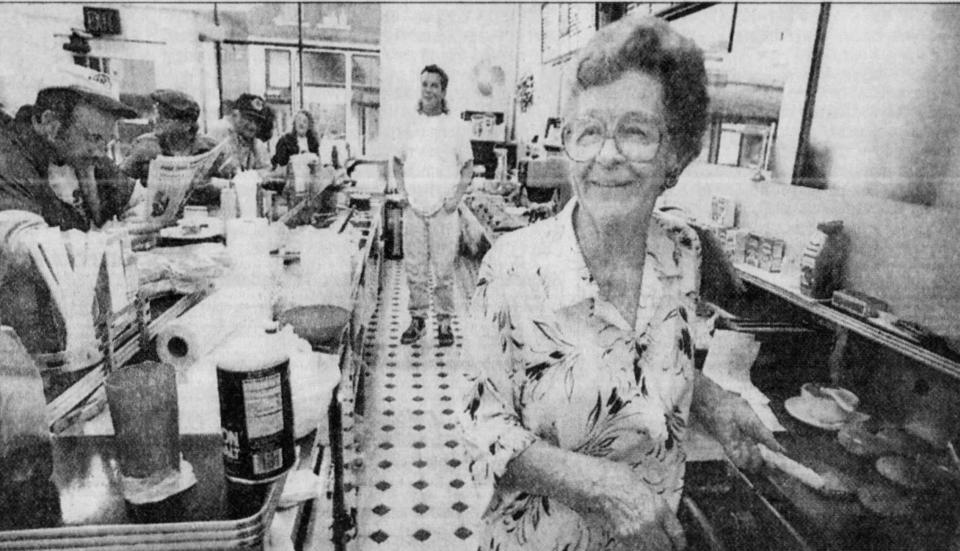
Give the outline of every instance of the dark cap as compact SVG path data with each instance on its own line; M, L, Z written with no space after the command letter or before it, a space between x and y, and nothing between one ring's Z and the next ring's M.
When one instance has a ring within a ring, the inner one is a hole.
M194 122L198 119L200 111L199 106L189 95L175 90L161 89L153 92L150 96L156 103L159 111L166 117L190 122Z
M233 108L237 110L242 114L261 121L268 120L270 115L269 108L263 98L259 96L251 94L241 94L234 103Z

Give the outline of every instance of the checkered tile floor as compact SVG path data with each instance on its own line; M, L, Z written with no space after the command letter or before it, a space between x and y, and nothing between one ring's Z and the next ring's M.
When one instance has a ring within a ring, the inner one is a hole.
M458 407L465 383L462 366L463 325L457 315L452 322L457 344L447 348L437 348L437 325L432 313L427 321L427 332L419 342L412 345L400 345L400 336L410 321L406 306L408 296L402 263L387 261L387 272L377 311L368 330L364 358L367 367L364 415L355 417L353 429L356 454L345 459L354 466L346 481L359 487L348 498L348 504L357 507L357 527L348 548L352 550L455 550L476 549L475 532L483 506L467 470L462 444L459 440L454 409ZM464 297L457 296L459 311L463 313Z

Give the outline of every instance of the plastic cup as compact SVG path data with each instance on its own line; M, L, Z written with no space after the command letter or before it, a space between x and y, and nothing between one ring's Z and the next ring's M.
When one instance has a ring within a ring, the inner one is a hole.
M129 477L146 478L179 468L180 453L176 375L175 368L168 364L149 361L122 368L110 374L104 382L115 435L115 445L122 474Z

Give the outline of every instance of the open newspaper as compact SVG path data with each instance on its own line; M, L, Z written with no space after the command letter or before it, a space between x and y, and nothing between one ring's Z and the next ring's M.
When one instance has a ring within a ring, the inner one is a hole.
M181 210L195 185L200 185L209 179L215 163L227 146L229 140L224 140L208 152L193 156L183 157L158 156L150 162L147 189L150 200L150 209L148 216L150 220L165 226L174 224L178 214Z

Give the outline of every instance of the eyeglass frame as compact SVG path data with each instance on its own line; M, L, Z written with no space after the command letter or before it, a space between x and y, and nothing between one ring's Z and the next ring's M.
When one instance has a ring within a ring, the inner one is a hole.
M561 126L561 141L563 150L568 159L578 162L588 162L594 160L603 149L607 141L612 139L618 153L631 162L648 163L655 159L663 144L663 139L666 128L662 119L647 116L644 112L626 112L615 120L614 129L628 116L643 115L647 121L655 124L658 132L656 146L649 158L641 159L632 159L624 153L615 133L611 133L607 122L595 116L589 115L575 118ZM592 155L584 159L577 159L569 152L566 136L569 124L579 119L591 119L600 123L604 131L603 138L600 142L596 152Z

